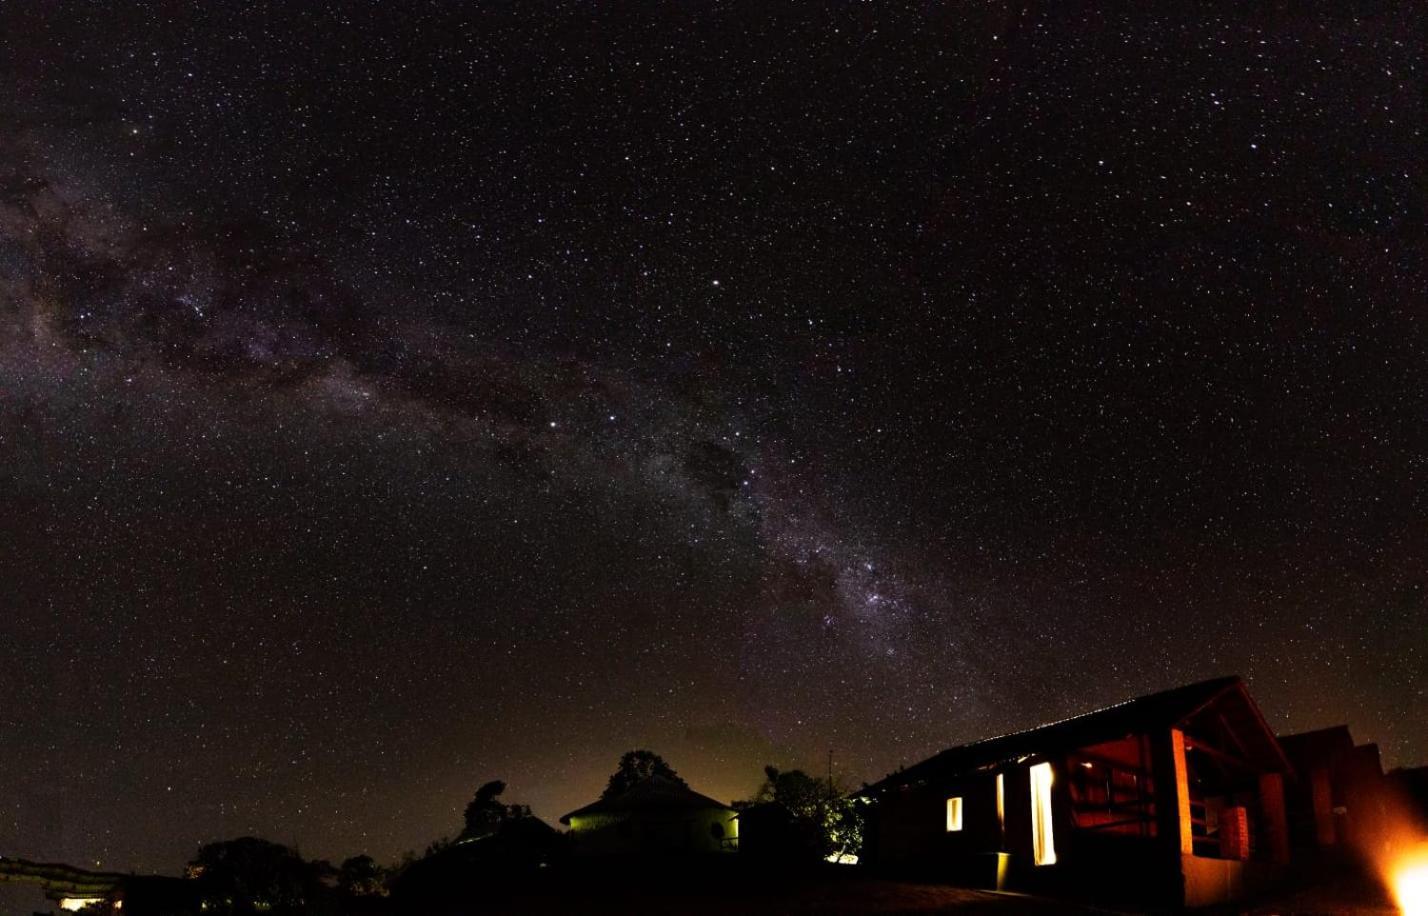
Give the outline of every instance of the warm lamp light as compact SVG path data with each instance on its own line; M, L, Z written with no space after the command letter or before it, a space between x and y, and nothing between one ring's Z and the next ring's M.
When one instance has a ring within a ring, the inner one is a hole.
M1051 763L1043 762L1029 768L1032 809L1033 855L1035 865L1054 865L1057 861L1054 840L1054 825L1051 791L1054 778Z
M1422 844L1393 866L1391 873L1391 887L1396 902L1403 916L1428 916L1428 844Z

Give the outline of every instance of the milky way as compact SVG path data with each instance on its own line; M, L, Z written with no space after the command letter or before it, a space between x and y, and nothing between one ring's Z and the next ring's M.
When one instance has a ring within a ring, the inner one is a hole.
M395 855L453 831L475 785L495 777L550 819L594 796L621 750L652 745L705 793L732 798L753 792L763 764L837 768L854 783L949 745L1215 674L1241 673L1280 730L1348 722L1395 765L1428 757L1420 713L1428 686L1428 372L1422 10L1368 0L1248 13L1232 3L1156 15L1118 4L677 5L524 4L508 11L463 4L136 4L122 11L11 1L0 17L0 423L0 853L172 871L204 840L255 832L326 857Z

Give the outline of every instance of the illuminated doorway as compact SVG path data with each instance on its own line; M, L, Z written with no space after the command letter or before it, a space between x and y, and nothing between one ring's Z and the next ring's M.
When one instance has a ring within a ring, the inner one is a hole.
M1051 794L1053 775L1051 764L1047 761L1030 767L1031 813L1034 861L1037 866L1055 864L1057 860L1054 842Z

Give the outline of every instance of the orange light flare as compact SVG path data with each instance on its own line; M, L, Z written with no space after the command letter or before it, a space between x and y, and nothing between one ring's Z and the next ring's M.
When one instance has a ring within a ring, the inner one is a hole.
M1424 840L1393 856L1385 872L1390 890L1399 909L1403 916L1428 916L1428 840Z
M1377 817L1366 819L1357 838L1361 853L1373 864L1390 896L1403 916L1428 916L1428 827L1414 811L1416 806L1389 790L1378 797Z

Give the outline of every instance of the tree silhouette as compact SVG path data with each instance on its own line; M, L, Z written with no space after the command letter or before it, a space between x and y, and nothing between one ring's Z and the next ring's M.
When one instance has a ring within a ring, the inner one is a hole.
M770 765L764 768L766 778L756 797L756 801L763 802L770 801L779 803L797 816L816 818L821 817L821 811L827 804L831 793L828 782L817 779L798 769L782 771Z
M645 749L627 751L620 759L617 770L611 776L606 788L602 794L602 799L609 799L622 794L637 785L654 778L669 780L687 788L687 784L659 754Z
M352 896L368 896L383 893L383 872L370 855L358 855L345 859L340 865L337 878L339 890Z
M296 851L284 846L254 837L242 838L208 844L200 848L188 871L197 877L207 912L239 914L253 913L292 914L321 913L331 908L313 865L303 860Z
M467 806L464 813L464 827L457 840L478 839L495 833L509 821L530 816L530 809L528 805L502 803L498 798L507 788L503 780L492 780L479 787L473 799Z
M830 779L818 779L800 770L781 771L771 765L765 767L765 780L754 799L754 803L774 803L783 807L799 826L808 847L806 852L819 858L858 854L862 844L864 832L862 803L849 797L845 787L840 787Z

